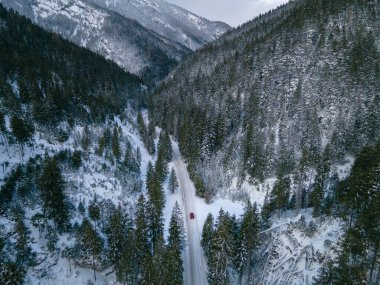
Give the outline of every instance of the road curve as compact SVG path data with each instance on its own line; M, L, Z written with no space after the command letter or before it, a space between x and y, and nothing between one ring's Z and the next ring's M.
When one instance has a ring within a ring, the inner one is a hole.
M200 242L200 234L202 229L200 227L197 220L197 213L195 210L195 203L196 197L194 185L190 179L186 166L181 158L180 152L177 143L172 142L173 152L173 158L174 168L178 179L180 192L182 201L181 202L184 213L184 221L187 234L187 244L184 256L184 285L207 285L205 260L204 257ZM190 219L190 214L192 211L195 215L195 219Z

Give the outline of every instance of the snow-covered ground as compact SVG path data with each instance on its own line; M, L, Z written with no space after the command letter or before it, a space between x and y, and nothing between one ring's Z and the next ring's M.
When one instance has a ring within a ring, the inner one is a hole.
M89 148L85 151L80 143L84 133L84 127L79 125L71 128L68 140L63 143L58 142L55 137L46 130L37 129L31 143L24 146L24 154L22 158L19 145L8 140L0 139L0 187L4 184L5 179L18 164L25 163L31 158L48 154L52 156L62 151L67 150L71 152L78 150L82 151L82 165L77 171L62 165L62 173L67 183L65 195L76 208L80 202L87 205L96 197L97 201L111 202L115 205L122 205L132 217L134 210L134 206L139 194L132 191L129 186L129 181L122 181L118 175L116 165L106 157L97 155L98 138L102 135L106 127L110 128L111 132L116 125L120 131L120 146L123 154L126 147L126 142L130 141L134 154L139 147L141 155L141 191L145 192L145 175L148 162L153 159L146 150L135 125L135 116L131 115L130 111L126 111L126 120L116 117L103 125L88 125L91 142ZM46 239L42 238L38 228L32 225L31 218L37 213L43 210L33 205L25 208L25 222L30 232L32 250L37 254L37 266L29 268L25 280L25 284L50 284L54 285L75 284L88 284L89 281L94 282L93 272L91 268L83 268L70 262L59 254L50 254L46 248ZM116 277L111 267L96 273L97 280L95 284L115 284ZM56 247L62 250L74 244L75 239L67 235L61 235ZM0 229L8 232L12 231L14 223L6 217L0 217ZM78 213L73 213L73 222L80 221ZM9 130L9 118L6 116L6 124Z
M298 214L293 211L286 213L281 217L273 217L273 223L271 228L261 233L260 234L264 242L261 248L261 253L264 258L255 269L258 274L255 280L255 284L272 285L272 284L301 285L312 285L314 277L318 276L319 270L328 258L332 258L336 255L337 242L343 236L342 221L332 218L322 218L314 219L311 214L312 209L307 209L299 212Z
M165 211L166 229L168 229L168 225L172 209L176 201L180 204L184 215L184 219L185 229L187 233L187 244L184 255L184 278L185 284L190 285L195 284L200 285L207 284L206 274L207 268L202 248L200 244L202 229L207 216L210 212L215 217L217 217L221 208L231 214L235 214L238 218L243 213L244 205L239 202L235 202L225 199L218 199L210 204L206 204L204 200L196 196L195 192L195 188L190 178L185 164L181 157L178 145L175 141L172 142L173 150L173 162L169 165L175 169L179 184L179 189L176 193L172 194L166 190L167 198L167 202ZM195 219L190 219L190 212L195 214Z
M166 205L164 213L166 238L173 207L177 200L180 204L183 214L188 241L184 257L185 279L187 284L207 284L206 277L207 269L200 243L202 228L206 217L210 213L217 217L221 208L238 217L243 213L243 204L225 199L216 199L212 204L206 204L204 200L196 196L194 186L189 177L186 166L181 157L177 143L173 141L173 160L169 165L169 169L174 168L178 178L180 187L174 194L169 193L167 182L164 186L166 198ZM80 201L88 205L96 196L98 201L109 201L116 205L122 204L132 216L134 212L134 206L139 193L131 193L115 174L115 166L109 161L103 157L99 157L95 152L97 145L98 137L102 135L105 126L101 125L89 125L92 142L83 159L83 165L76 171L63 167L63 174L67 183L66 195L73 204L77 207ZM46 251L46 241L31 223L31 217L42 209L26 209L26 223L31 232L32 244L33 251L37 252L38 265L29 270L26 277L26 284L85 284L90 280L94 282L92 268L83 268L58 255L52 255ZM36 156L44 156L45 154L54 155L60 151L67 150L71 151L78 150L84 151L81 145L81 139L84 133L84 126L76 126L70 131L71 135L65 143L59 143L53 136L42 130L36 131L31 144L24 147L24 156L21 157L19 145L11 143L0 143L0 151L1 163L5 166L0 171L0 187L4 182L4 178L8 176L18 163L23 163ZM122 150L124 150L126 140L130 142L134 152L139 148L141 153L141 170L142 192L145 193L145 183L146 171L149 161L155 162L156 158L149 155L136 129L135 118L130 117L126 120L116 117L106 125L112 129L116 125L121 131L120 141ZM101 272L96 272L97 280L95 284L115 284L115 275L110 267ZM74 243L74 239L65 235L60 237L57 246L62 249ZM6 229L12 229L12 222L2 217L0 223ZM195 220L189 218L189 212L195 212ZM9 118L5 119L9 128ZM161 129L156 128L158 135ZM72 218L79 221L76 216ZM158 140L156 135L156 145Z
M309 284L327 257L333 256L336 245L343 232L340 221L332 219L313 219L310 209L297 214L290 212L279 218L274 216L271 229L261 233L264 243L263 255L266 259L262 266L258 266L257 284L278 284L279 280L284 284ZM216 218L221 208L238 218L243 214L244 204L227 198L216 198L210 205L195 195L195 189L183 160L177 143L172 140L173 160L169 165L169 170L174 169L178 178L179 188L173 195L168 189L168 180L164 186L166 204L164 212L165 228L165 237L167 237L170 218L175 202L179 203L183 212L187 241L187 245L184 254L184 276L185 284L207 284L206 276L207 268L200 243L203 225L209 212ZM64 176L69 186L66 193L72 203L77 206L80 200L87 204L96 197L100 200L108 200L115 204L122 204L132 216L138 193L131 193L115 174L114 164L95 154L97 138L104 132L104 126L89 126L93 142L87 151L81 167L78 171L63 169ZM37 254L39 265L29 270L26 279L26 284L86 284L90 279L93 283L93 269L78 266L59 256L49 254L46 250L46 239L41 239L37 228L32 226L30 219L39 209L26 209L26 223L31 232L33 243L33 249ZM33 138L33 146L25 146L24 157L20 157L20 147L16 144L0 143L0 156L3 167L0 171L0 186L4 183L4 179L16 165L38 155L42 156L46 153L53 155L64 149L75 150L82 150L80 141L84 131L83 126L76 126L71 132L69 139L63 144L56 141L53 136L38 130ZM135 125L135 118L122 119L117 117L108 123L109 127L117 126L121 131L121 147L124 151L126 140L130 142L134 152L139 148L141 153L141 170L142 192L145 193L145 183L146 171L149 161L154 162L156 158L149 155L142 142ZM261 185L251 186L246 180L240 188L247 193L251 201L261 205L268 190L273 187L275 179L268 179ZM115 284L115 274L109 268L97 273L97 284ZM353 164L353 159L348 158L345 164L335 166L341 179L347 176ZM60 236L58 247L62 249L75 241L68 236ZM12 222L1 216L0 223L5 231L11 229ZM189 212L194 212L195 220L189 217ZM5 119L9 128L9 118ZM161 132L157 127L156 132ZM156 135L156 145L158 140Z

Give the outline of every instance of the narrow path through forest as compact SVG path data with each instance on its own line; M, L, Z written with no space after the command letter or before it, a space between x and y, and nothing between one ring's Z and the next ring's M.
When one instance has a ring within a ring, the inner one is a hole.
M184 219L184 224L187 236L187 243L184 256L184 285L207 285L205 260L204 257L200 242L201 225L199 225L197 218L197 214L195 211L195 205L196 199L195 188L189 176L186 166L181 157L178 144L172 142L173 148L174 167L179 183L179 190L181 194L181 203L185 218ZM195 219L190 219L190 214L192 211L195 215Z

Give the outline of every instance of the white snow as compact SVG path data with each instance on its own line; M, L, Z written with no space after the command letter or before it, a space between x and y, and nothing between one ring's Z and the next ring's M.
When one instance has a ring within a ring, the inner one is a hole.
M95 149L97 145L97 139L102 133L105 126L89 125L89 129L92 137L92 144L83 157L83 164L78 171L73 171L69 168L62 167L64 177L67 183L66 196L76 207L80 201L88 203L93 200L96 194L98 201L106 200L111 201L116 205L121 204L132 216L134 206L138 197L139 193L132 193L123 186L123 182L119 180L115 174L115 167L106 159L95 154ZM40 264L28 270L25 284L47 284L51 285L76 284L87 284L89 280L94 283L93 271L89 268L82 268L71 263L72 270L70 271L68 260L57 255L50 255L46 249L46 240L41 238L37 228L31 225L30 218L41 209L31 209L26 206L26 225L31 231L32 247L36 254ZM10 144L8 148L4 141L0 139L0 158L1 163L0 176L0 186L4 183L4 179L18 163L22 163L38 155L44 156L45 152L53 155L64 149L69 149L73 151L77 149L82 150L80 140L84 130L84 126L75 126L71 131L70 137L64 144L57 142L54 137L45 132L37 130L33 139L33 147L25 145L23 158L21 158L18 144ZM124 149L124 143L128 138L135 152L139 146L142 160L141 170L144 181L148 161L152 159L145 148L135 128L136 118L127 109L126 114L127 120L122 120L117 117L112 121L108 122L112 130L113 125L117 124L122 130L122 136L120 140L121 148ZM96 284L115 284L115 275L109 268L102 272L96 272L97 280ZM62 235L57 245L62 249L69 245L74 243L75 239ZM0 221L0 229L9 232L13 223L1 216ZM75 215L72 220L80 222L79 216ZM9 129L9 117L5 118ZM66 126L62 123L61 127Z
M334 250L338 241L343 234L342 223L339 219L327 218L313 219L311 215L312 209L302 210L299 214L289 211L284 217L278 218L274 217L272 228L261 233L266 239L263 250L267 256L259 270L258 284L264 284L311 285L314 277L318 276L318 271L326 260L328 258L332 258L337 254ZM304 225L300 224L300 220L303 215L305 221ZM315 226L312 226L313 222Z
M339 180L342 180L348 177L349 175L355 160L352 156L347 156L345 159L345 163L344 163L340 165L336 165L336 171L339 177Z
M173 166L179 182L179 190L173 194L169 193L166 186L165 192L166 194L166 205L164 214L166 234L168 229L171 212L176 201L178 202L183 212L184 223L187 234L187 240L188 244L185 251L184 258L184 283L188 285L198 284L199 285L207 284L206 275L206 265L202 249L200 245L201 235L204 222L210 212L216 219L221 208L230 213L239 216L243 213L244 206L240 203L222 199L218 199L210 204L206 204L204 200L195 196L195 187L189 177L186 166L180 155L178 144L172 140L173 154L173 161L170 165L170 170ZM195 219L189 219L192 211L195 215Z

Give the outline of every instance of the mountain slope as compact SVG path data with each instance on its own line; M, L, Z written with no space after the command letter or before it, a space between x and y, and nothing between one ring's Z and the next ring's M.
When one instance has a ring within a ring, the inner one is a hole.
M253 266L237 267L234 258L227 259L228 270L222 271L226 263L216 263L217 255L208 258L209 278L216 284L238 284L236 274L245 281L261 284L312 284L321 271L326 280L348 278L340 284L350 284L350 278L342 272L351 272L351 276L362 283L377 284L379 276L378 248L376 235L371 236L372 231L379 233L379 226L369 227L377 215L373 208L379 206L378 158L369 158L378 148L380 136L380 1L298 0L260 17L225 35L185 59L156 90L150 103L150 114L156 124L168 129L178 139L181 152L187 159L189 171L198 195L210 202L219 197L256 202L261 210L262 225L264 232L273 223L290 223L290 227L285 227L259 239L252 254ZM300 211L305 211L309 226L294 227ZM235 241L236 237L232 233L229 238L215 241L215 247ZM360 176L354 173L356 161L363 151L367 155L356 164L363 169ZM367 172L364 168L373 163L377 164ZM314 231L329 225L324 231ZM338 284L333 282L319 283L314 284ZM355 247L359 239L361 247ZM308 235L306 228L312 229Z
M0 50L1 72L0 77L2 94L1 99L2 107L10 114L23 114L26 118L31 119L30 113L35 115L37 121L47 125L53 125L62 120L100 120L108 115L117 113L124 108L126 103L137 102L142 86L142 81L136 76L125 71L113 62L65 40L55 34L46 32L37 27L20 15L9 13L0 5L1 17L6 23L6 28L1 28L1 43Z
M191 53L191 49L197 48L214 39L228 29L226 25L209 22L181 9L163 2L157 7L163 7L158 12L154 9L155 17L151 16L153 12L145 7L155 4L159 5L154 2L134 3L129 2L111 5L108 1L97 1L83 0L79 1L59 0L50 0L46 1L36 0L31 1L25 0L1 0L0 3L28 17L35 23L50 31L58 33L65 38L79 45L87 48L112 60L125 69L141 77L150 85L166 76L176 65L181 59Z
M57 34L48 32L17 13L7 10L0 4L0 19L3 24L0 29L0 265L0 284L109 284L140 283L153 284L152 280L162 279L161 284L169 284L173 277L160 272L175 272L177 278L182 275L183 269L176 266L181 258L181 245L173 256L164 238L163 210L148 213L147 208L151 209L151 199L144 198L148 164L160 161L161 176L164 181L170 154L162 153L165 149L152 132L153 153L157 143L160 157L148 153L138 131L146 128L145 123L139 124L136 117L142 94L145 88L138 77L125 71L112 61L63 39ZM160 251L152 253L150 236L153 230L160 233ZM167 186L154 181L155 191L163 196ZM159 219L159 225L155 229L147 222L153 215ZM135 223L135 212L139 206L143 222ZM181 211L177 209L177 220L180 227ZM145 265L147 260L154 264L154 269ZM169 215L164 217L169 221L172 208L170 204ZM178 239L170 232L171 240ZM170 249L177 245L171 242Z
M2 0L0 2L8 8L11 8L26 16L39 25L50 31L58 33L65 38L83 47L85 47L107 58L112 60L125 69L144 78L148 85L149 84L163 78L177 63L180 59L189 54L190 50L176 43L170 41L146 29L135 21L108 10L102 9L90 3L83 1L25 1L27 0L14 1Z
M158 89L152 103L152 115L160 125L167 126L179 137L183 153L201 170L201 164L209 165L223 163L231 177L225 179L228 186L233 176L244 177L249 176L260 181L277 173L292 173L302 156L309 166L315 166L326 145L330 145L333 152L332 157L335 162L349 154L354 154L368 143L373 143L379 136L379 98L377 90L379 74L379 18L376 6L358 1L332 1L331 7L317 1L294 1L290 9L282 9L278 16L258 24L254 21L228 34L186 59ZM211 181L208 191L216 192L221 182ZM204 182L208 175L201 171Z
M213 41L218 38L230 28L227 24L220 22L211 22L188 11L177 6L161 0L131 0L127 1L117 0L106 1L100 0L87 0L100 6L114 11L126 17L136 20L148 29L153 31L158 34L182 45L192 50L196 50L205 44Z

